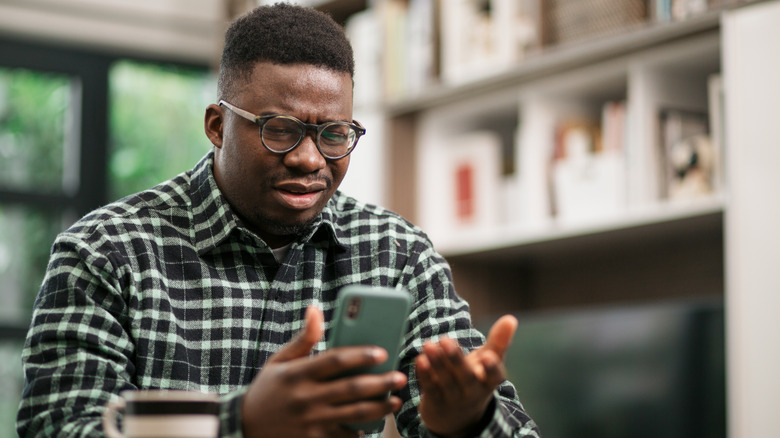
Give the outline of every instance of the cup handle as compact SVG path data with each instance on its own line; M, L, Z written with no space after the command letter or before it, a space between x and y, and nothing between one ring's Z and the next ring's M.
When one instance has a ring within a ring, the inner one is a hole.
M124 410L126 404L125 399L121 397L113 398L107 405L106 408L103 412L102 421L104 432L108 438L123 438L122 434L117 427L117 412L123 410Z

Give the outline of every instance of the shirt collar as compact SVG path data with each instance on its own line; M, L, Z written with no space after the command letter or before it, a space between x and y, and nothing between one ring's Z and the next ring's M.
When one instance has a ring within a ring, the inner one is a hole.
M305 242L311 241L328 240L344 249L347 249L346 241L347 237L344 231L337 226L340 208L339 210L340 199L344 196L338 190L325 206L308 233L299 240Z
M214 249L222 243L236 230L241 227L241 223L217 186L213 173L214 154L212 149L193 169L190 188L192 203L193 224L195 244L198 254L204 254ZM338 191L328 203L316 220L309 232L298 240L304 242L322 239L330 240L341 248L346 248L344 233L340 231L336 225L338 214L338 199L343 196Z
M217 186L213 174L213 149L195 166L192 172L191 185L190 189L191 193L194 236L196 248L199 254L203 254L213 249L223 242L239 225L238 220Z

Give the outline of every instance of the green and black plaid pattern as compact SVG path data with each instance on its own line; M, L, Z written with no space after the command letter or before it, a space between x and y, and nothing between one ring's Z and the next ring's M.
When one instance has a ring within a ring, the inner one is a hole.
M105 403L122 390L168 388L222 393L221 436L240 436L240 404L245 388L267 360L301 329L306 307L317 302L326 314L326 336L339 288L355 283L407 288L414 296L414 305L401 359L402 370L408 374L410 383L400 395L406 401L398 417L399 428L406 436L428 436L415 410L420 396L412 364L424 341L447 333L469 349L482 344L483 336L471 327L467 304L456 295L447 263L435 252L425 234L395 214L336 193L309 234L298 239L280 264L259 237L242 226L217 188L211 170L214 156L210 152L194 169L156 187L94 211L56 238L47 273L38 298L23 355L26 383L18 418L19 436L101 437L100 417ZM496 413L484 436L537 436L536 426L524 413L513 388L508 382L499 389ZM315 350L326 348L323 340Z

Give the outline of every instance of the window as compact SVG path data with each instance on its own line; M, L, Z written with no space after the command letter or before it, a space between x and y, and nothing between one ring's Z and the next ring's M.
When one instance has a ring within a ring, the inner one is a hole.
M43 46L0 38L0 285L0 379L0 393L11 395L0 402L0 436L15 436L15 419L23 383L20 354L30 320L32 306L44 276L52 243L56 235L92 209L125 195L148 188L192 167L212 147L203 130L204 106L214 101L216 88L214 76L204 66L181 66L148 61L129 60L95 53Z

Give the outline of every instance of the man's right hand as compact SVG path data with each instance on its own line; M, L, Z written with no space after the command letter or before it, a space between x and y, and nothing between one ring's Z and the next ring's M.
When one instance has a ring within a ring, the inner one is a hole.
M273 437L350 437L359 436L357 432L344 428L342 424L377 420L401 408L401 400L394 396L384 399L382 395L401 389L406 383L405 375L396 371L378 375L364 375L333 379L349 369L379 364L387 360L387 351L377 347L345 347L335 348L311 357L310 352L323 336L323 314L316 306L309 306L305 316L305 326L297 336L271 357L250 385L244 398L242 408L242 424L244 436L250 438Z

